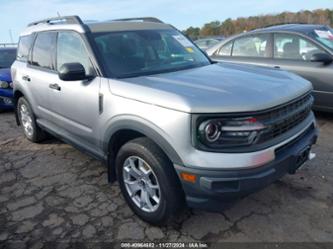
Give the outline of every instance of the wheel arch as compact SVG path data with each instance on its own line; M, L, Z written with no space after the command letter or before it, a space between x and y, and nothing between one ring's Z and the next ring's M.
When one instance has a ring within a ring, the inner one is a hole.
M19 127L20 123L17 111L17 107L18 99L25 96L23 92L19 90L15 90L14 93L14 99L13 97L14 103L14 111L16 122L16 123Z
M166 155L172 163L177 164L183 165L182 161L180 157L176 151L168 141L161 133L163 133L158 127L146 120L142 120L137 117L128 118L123 119L119 119L111 124L109 129L107 129L105 143L104 141L103 149L107 152L108 164L108 173L110 182L114 181L116 177L115 174L115 169L111 166L114 165L116 156L118 152L122 145L129 141L139 137L147 137L159 147Z

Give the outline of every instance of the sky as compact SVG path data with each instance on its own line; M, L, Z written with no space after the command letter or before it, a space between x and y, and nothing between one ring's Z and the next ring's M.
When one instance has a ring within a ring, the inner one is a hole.
M178 29L183 30L191 26L201 27L205 23L216 20L222 21L228 18L246 17L255 15L272 14L288 11L312 10L320 8L333 8L333 0L0 0L0 11L1 15L0 28L0 43L5 42L11 42L11 35L16 43L20 33L28 23L41 19L57 16L57 11L61 15L78 15L84 20L97 20L101 21L119 18L153 16L158 18L177 27Z

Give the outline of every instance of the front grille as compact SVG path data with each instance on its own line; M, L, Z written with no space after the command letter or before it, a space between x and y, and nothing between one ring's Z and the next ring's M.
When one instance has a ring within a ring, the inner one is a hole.
M8 98L9 97L4 97L0 96L0 104L3 105L12 105L13 104L12 99Z
M283 145L275 150L276 155L277 154L282 153L287 150L303 138L312 132L315 128L314 124L312 124L301 134L296 138L286 144ZM312 141L315 143L316 141L317 140Z
M267 129L263 130L257 140L257 144L266 142L267 141L272 140L277 137L287 132L295 127L303 121L304 121L311 111L311 109L313 102L313 98L311 94L307 94L299 99L288 104L262 114L257 117L260 121L264 123Z

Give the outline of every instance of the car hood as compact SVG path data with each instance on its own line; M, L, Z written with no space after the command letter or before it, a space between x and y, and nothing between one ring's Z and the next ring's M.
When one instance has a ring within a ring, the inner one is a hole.
M0 69L0 80L4 81L11 82L11 73L10 68L6 68L4 69Z
M110 80L110 89L113 94L127 98L180 111L191 113L218 113L241 112L249 112L267 109L290 101L304 94L312 89L311 83L296 75L284 71L249 65L242 65L230 63L219 63L202 67L169 73L116 80Z

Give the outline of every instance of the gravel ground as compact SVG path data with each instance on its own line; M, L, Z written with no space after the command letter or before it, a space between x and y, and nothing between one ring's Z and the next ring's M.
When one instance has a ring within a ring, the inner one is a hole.
M82 153L70 146L56 140L50 140L40 144L32 144L23 137L20 127L16 126L13 112L0 113L0 241L28 241L34 243L40 240L49 241L92 241L99 242L122 241L189 241L258 242L333 242L333 152L333 115L325 114L317 114L321 134L318 143L314 148L317 158L307 164L294 175L289 175L269 187L238 202L232 207L220 213L212 213L196 210L189 210L175 223L166 227L153 227L143 222L135 216L125 203L116 184L109 185L107 182L106 169L101 163Z

